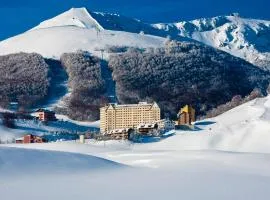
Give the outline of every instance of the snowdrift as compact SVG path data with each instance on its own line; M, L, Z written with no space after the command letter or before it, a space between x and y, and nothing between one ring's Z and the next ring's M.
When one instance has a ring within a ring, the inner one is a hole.
M120 164L104 159L88 155L76 154L72 153L60 152L47 151L35 150L31 150L15 148L0 147L0 176L2 177L6 175L9 177L14 176L23 176L23 174L44 174L48 173L53 174L61 174L81 172L85 171L89 171L104 169L114 169L119 168L125 166Z

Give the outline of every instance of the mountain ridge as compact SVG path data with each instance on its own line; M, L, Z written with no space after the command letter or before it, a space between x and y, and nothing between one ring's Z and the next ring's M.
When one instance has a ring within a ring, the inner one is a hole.
M270 21L245 18L243 18L237 13L225 16L219 16L211 18L202 18L189 21L183 21L172 23L166 23L148 24L135 19L115 14L100 12L93 12L89 11L84 7L80 8L72 8L65 12L43 22L26 32L16 36L0 42L0 54L4 55L9 53L26 52L30 53L35 52L39 53L46 57L59 58L61 53L66 53L64 50L71 52L78 50L84 50L89 51L95 55L100 56L100 52L97 52L93 49L103 49L106 44L98 45L104 42L114 46L133 46L141 48L148 47L158 47L162 46L166 39L165 38L175 39L179 41L198 42L229 53L234 56L239 57L265 70L270 70ZM92 38L102 32L109 32L104 35L121 35L115 40L112 38L103 36L107 38L102 42L102 37L98 38ZM51 43L57 44L58 52L53 55L48 51L55 51L42 41L46 39ZM160 42L150 42L146 37L160 37ZM30 40L36 40L38 44L31 44ZM129 38L124 37L122 34L130 35ZM93 48L88 48L92 44L97 46ZM47 36L48 28L52 32ZM66 47L69 43L73 43L71 47ZM58 33L62 31L63 37ZM63 46L62 51L58 46ZM67 35L71 35L71 38L67 38ZM33 36L34 31L38 33ZM57 28L57 32L52 30ZM61 44L61 40L66 41ZM75 32L79 33L72 36ZM132 36L131 34L137 34Z
M268 70L270 69L270 21L253 19L246 18L242 18L239 14L235 13L228 16L221 16L210 18L205 18L197 19L189 21L185 21L173 23L166 23L152 24L153 27L167 31L169 33L173 32L174 34L178 34L184 37L190 38L207 45L221 50L236 56L244 59L251 63Z

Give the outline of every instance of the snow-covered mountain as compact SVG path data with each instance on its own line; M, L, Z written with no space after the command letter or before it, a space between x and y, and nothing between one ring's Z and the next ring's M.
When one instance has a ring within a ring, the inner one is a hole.
M260 67L270 69L270 21L241 18L238 14L233 14L229 16L220 16L212 18L204 18L191 21L186 21L174 23L161 23L152 25L144 23L139 20L130 18L115 14L96 12L90 12L85 8L73 8L53 18L40 23L39 25L24 33L0 42L0 55L21 52L34 52L39 53L45 57L54 58L59 58L62 53L67 52L73 52L79 50L85 50L90 52L97 56L101 55L100 50L106 46L116 46L151 47L158 47L163 46L165 39L169 34L172 38L184 41L197 41L229 53L233 55L244 59Z
M92 76L84 77L86 83L90 89L92 83L88 83L88 79L94 78L100 80L99 91L99 96L107 95L108 99L112 96L116 97L120 103L130 103L131 99L135 101L146 99L151 99L160 102L173 104L166 112L175 116L180 103L185 104L189 101L196 102L198 110L202 103L208 109L227 102L235 95L247 96L256 86L264 92L268 81L268 74L240 59L218 50L199 43L168 42L168 38L156 36L165 33L171 35L182 35L186 37L194 37L208 33L229 24L229 19L236 19L236 16L196 21L182 24L182 30L180 24L174 31L173 27L177 25L159 25L151 26L134 19L130 19L119 15L89 12L84 8L73 8L51 19L45 21L28 31L12 38L0 42L0 55L22 52L30 53L35 52L46 58L53 58L57 60L65 53L75 52L80 50L87 51L94 55L107 58L113 52L126 51L127 47L137 47L141 48L154 47L163 47L166 43L166 49L159 49L159 51L149 51L134 55L129 52L123 53L118 59L116 55L106 62L101 62L102 73ZM27 54L3 56L2 67L3 71L12 67L26 59ZM1 95L13 95L12 91L17 91L17 84L13 84L11 91L10 84L15 83L7 79L5 87L1 85L2 88L8 88ZM85 109L81 109L81 113L75 117L81 120L97 120L99 110L97 109L92 119L89 114L82 119ZM63 55L61 63L44 60L49 63L48 68L58 66L59 70L65 59ZM77 62L65 62L72 63L71 68L78 63L89 65L87 59L81 59ZM160 88L163 92L155 96L148 92L150 87L153 91ZM71 56L75 61L79 57L89 57L80 51L80 55ZM28 70L32 59L28 59L27 65L20 68ZM182 93L188 97L186 90L190 91L189 99L184 101L185 97L181 98ZM204 74L208 69L210 76L202 78L200 71ZM196 95L189 87L200 87ZM33 90L41 87L29 87L32 93L30 94L25 90L26 94L33 95ZM192 81L188 76L182 76L184 72L195 77ZM106 78L105 73L108 63L111 67ZM58 76L52 73L50 80L57 80ZM67 91L75 90L63 82ZM123 72L131 78L122 80L118 77L124 77ZM116 84L116 89L111 89L108 96L109 89L114 84L113 79ZM126 67L128 62L132 66L133 72ZM108 46L124 46L124 48L108 48ZM10 76L17 72L9 71ZM77 77L80 82L82 84L82 77ZM128 58L126 62L121 63L124 58ZM114 61L118 61L113 70ZM43 79L49 82L49 76ZM237 41L242 38L232 37ZM213 82L212 87L208 87L209 83ZM198 101L198 96L205 96ZM173 96L169 91L174 89ZM40 84L40 79L38 79L36 85ZM60 98L52 95L55 100ZM73 107L67 102L68 108ZM110 76L112 69L114 77ZM30 79L23 79L28 83ZM47 93L45 89L43 99ZM141 63L136 62L142 58ZM203 110L203 115L208 110ZM84 108L90 108L86 104ZM32 63L32 67L37 66ZM149 75L149 79L144 78ZM151 85L148 80L152 80ZM108 88L105 92L103 88ZM75 97L71 95L69 99ZM49 98L45 100L51 102ZM70 112L70 117L74 112ZM131 83L130 87L126 86ZM216 81L218 79L224 81ZM158 57L157 61L153 62Z
M186 21L174 23L166 23L154 24L153 27L166 31L171 34L178 34L184 37L188 37L203 43L227 52L235 56L240 57L252 63L261 67L270 69L270 21L250 19L240 17L239 14L233 14L229 16L222 16L211 18L204 18L191 21Z
M29 31L1 42L0 43L0 55L11 54L9 53L26 52L28 53L33 52L38 53L45 57L52 58L59 58L62 53L71 52L82 50L88 51L98 56L101 55L100 50L106 46L130 46L143 48L150 47L159 47L164 45L165 38L149 35L143 33L139 34L135 31L128 32L120 31L119 27L114 30L107 30L102 26L106 24L104 19L102 25L98 21L92 17L90 13L84 8L73 8L53 18L43 22ZM112 21L107 26L112 28ZM99 16L103 14L99 14L96 13L95 16ZM147 26L152 29L151 26Z
M40 24L32 29L33 30L38 29L55 27L64 26L73 26L90 29L93 28L100 31L104 30L123 31L133 33L149 34L152 35L166 37L168 33L166 31L158 29L149 24L143 22L137 19L126 17L118 14L98 12L92 12L83 7L84 8L72 8L66 12L63 13L53 18L40 23ZM180 38L182 37L177 37Z

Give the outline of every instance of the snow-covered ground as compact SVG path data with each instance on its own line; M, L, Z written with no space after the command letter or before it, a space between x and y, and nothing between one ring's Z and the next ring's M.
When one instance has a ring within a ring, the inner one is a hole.
M18 130L6 128L1 125L0 126L0 140L4 142L8 141L12 141L12 139L22 135L23 133L23 131L22 130Z
M158 142L139 144L134 144L124 141L97 142L90 140L85 144L81 144L74 142L63 142L43 144L18 145L1 145L0 150L0 192L4 199L12 200L20 198L25 199L84 199L88 198L95 199L192 199L222 200L233 199L254 200L252 199L269 200L270 192L268 188L270 183L270 147L269 143L270 139L270 96L267 97L254 100L212 119L196 122L197 131L177 131L175 135Z
M269 155L257 154L240 154L227 152L203 151L187 151L153 152L149 151L145 152L126 152L118 153L119 157L133 160L134 166L139 165L149 162L150 157L157 165L153 168L123 168L121 164L116 164L109 161L78 154L41 152L36 150L27 151L18 149L17 151L8 149L4 150L1 149L2 164L0 169L1 179L0 183L1 185L0 190L2 198L10 200L21 199L64 199L68 200L79 199L129 199L133 200L142 199L205 199L209 200L219 199L223 200L232 199L241 199L245 200L262 199L268 199L270 192L268 188L270 182ZM17 167L8 167L13 164ZM21 166L28 166L26 169ZM6 163L10 164L5 167Z

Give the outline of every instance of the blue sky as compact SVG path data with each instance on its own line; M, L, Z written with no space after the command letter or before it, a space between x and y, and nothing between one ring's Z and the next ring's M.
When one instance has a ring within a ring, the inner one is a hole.
M85 7L92 11L100 11L118 13L123 15L140 19L146 22L171 22L185 20L189 20L202 17L213 17L213 16L229 14L233 12L238 12L245 17L265 19L270 20L270 14L269 10L270 6L270 0L112 0L32 0L1 0L0 3L0 40L10 37L27 30L38 24L44 20L52 17L73 7Z

